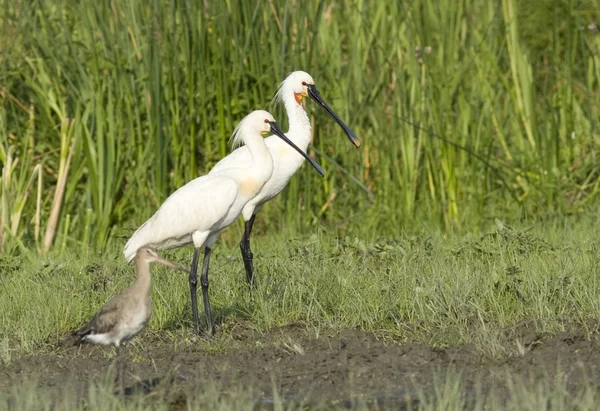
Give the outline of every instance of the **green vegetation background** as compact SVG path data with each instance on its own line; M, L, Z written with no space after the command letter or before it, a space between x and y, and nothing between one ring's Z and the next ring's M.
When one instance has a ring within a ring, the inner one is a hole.
M600 175L596 152L600 146L598 92L600 76L600 38L593 23L600 10L594 1L556 1L534 2L467 0L363 1L148 1L33 0L0 3L0 159L2 163L0 247L9 254L28 249L90 249L120 248L129 234L176 188L208 170L229 151L227 140L238 121L252 109L267 108L280 81L292 70L303 69L312 75L323 96L363 141L362 149L353 149L333 120L311 102L306 103L314 124L313 154L328 172L324 179L304 166L281 197L267 206L257 221L257 232L312 232L319 226L389 235L429 228L439 231L488 228L495 217L509 222L528 217L538 219L579 213L595 209ZM239 224L222 236L227 245L238 241ZM282 106L270 107L281 124L287 123Z

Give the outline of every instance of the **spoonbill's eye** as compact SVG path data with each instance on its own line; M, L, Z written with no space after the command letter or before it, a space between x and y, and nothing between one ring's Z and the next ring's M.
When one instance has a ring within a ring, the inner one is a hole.
M302 83L303 86L306 86L307 84L304 80Z
M263 121L267 124L268 124L271 122L267 119L266 119Z

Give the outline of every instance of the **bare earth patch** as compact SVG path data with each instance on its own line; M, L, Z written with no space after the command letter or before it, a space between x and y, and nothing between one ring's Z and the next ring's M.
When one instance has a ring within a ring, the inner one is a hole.
M127 360L126 383L129 392L141 388L146 394L167 385L168 396L174 409L185 406L185 399L209 386L218 388L222 395L229 395L236 389L251 390L258 406L270 406L275 391L284 401L308 405L326 403L349 408L356 399L392 407L401 407L418 402L418 394L433 395L434 380L442 376L454 376L462 381L466 398L494 389L497 393L506 390L507 376L521 377L523 381L565 379L567 387L575 389L586 381L600 381L600 353L597 333L575 328L571 331L546 336L538 334L533 326L523 325L505 332L502 355L494 360L484 355L472 345L435 349L424 344L400 342L358 330L322 331L318 333L301 325L291 325L262 333L245 329L233 333L236 347L215 355L193 343L175 344L172 338L164 338L160 335L143 335L139 346L130 346L124 350ZM36 378L40 386L48 388L74 383L74 389L84 392L89 383L107 377L111 361L105 348L86 345L80 347L58 348L52 352L15 359L10 366L0 368L0 393L15 385Z

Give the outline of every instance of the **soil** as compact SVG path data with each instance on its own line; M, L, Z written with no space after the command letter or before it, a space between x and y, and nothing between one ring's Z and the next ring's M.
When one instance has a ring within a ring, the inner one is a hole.
M529 381L565 379L568 388L576 389L583 381L600 381L600 353L597 333L575 326L571 331L550 335L540 335L531 324L523 324L504 332L502 355L492 359L471 345L436 349L421 343L402 342L357 330L329 331L316 332L300 324L294 324L263 333L242 329L232 332L237 343L222 353L211 353L195 344L175 344L174 338L158 334L141 336L143 343L136 346L125 347L127 393L144 391L148 393L169 379L169 395L174 409L185 409L185 397L211 384L226 393L226 387L242 387L256 393L256 405L269 407L273 400L274 385L284 402L302 403L306 405L326 403L349 408L357 398L388 408L405 409L418 404L418 393L432 394L435 377L454 371L462 381L466 396L491 389L498 390L506 389L507 376L519 376ZM0 368L0 391L36 376L40 385L50 387L75 383L82 387L107 375L111 361L105 347L83 345L78 347L58 348L46 353L15 359L9 367Z

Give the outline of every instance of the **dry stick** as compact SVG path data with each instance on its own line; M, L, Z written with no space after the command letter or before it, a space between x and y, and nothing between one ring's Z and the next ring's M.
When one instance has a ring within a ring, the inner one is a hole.
M44 239L44 252L48 251L55 235L56 227L64 193L67 179L69 166L74 152L75 144L77 140L77 134L72 139L71 145L67 159L63 167L59 168L58 182L53 200L49 219ZM70 125L73 126L74 119Z
M39 239L41 218L41 209L42 187L43 187L42 182L42 175L43 177L41 163L36 165L36 169L38 169L38 185L36 206L35 223L34 231L36 247L38 254L41 250L39 243Z
M13 237L17 237L18 230L24 205L27 200L29 194L30 188L36 176L36 172L38 175L38 183L39 181L39 175L41 171L41 165L37 164L34 168L29 180L25 188L15 202L16 206L16 210L14 210L10 218L11 229L11 233Z
M13 95L10 93L8 91L4 86L0 84L0 91L1 91L9 96L8 97L12 100L23 110L28 114L31 115L32 113L32 109L27 107Z
M1 195L0 214L0 245L3 245L5 241L6 219L6 204L5 206L6 200L6 187L4 176L5 172L7 172L8 162L11 159L9 158L3 169L2 174L2 191Z
M0 245L4 244L6 240L6 235L9 229L8 224L8 208L7 191L7 187L10 181L10 175L12 171L13 166L12 153L10 146L7 152L6 161L2 171L2 196L0 210Z

